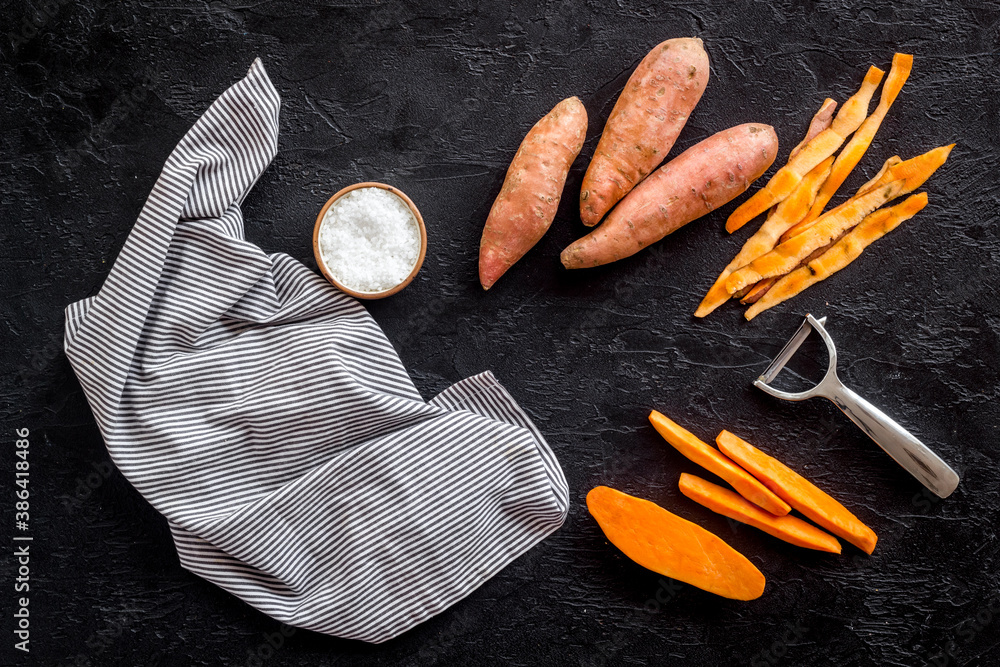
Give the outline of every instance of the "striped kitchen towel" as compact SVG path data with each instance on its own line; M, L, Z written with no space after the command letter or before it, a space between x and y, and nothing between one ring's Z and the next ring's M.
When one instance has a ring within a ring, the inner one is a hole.
M373 642L386 641L454 604L563 524L568 508L568 488L557 460L534 424L489 372L460 381L428 402L421 398L388 340L364 307L285 254L268 254L244 239L241 202L277 152L279 97L258 59L245 77L220 96L181 140L168 159L100 293L67 307L65 350L86 395L111 456L122 473L169 522L181 565L284 623L338 636Z

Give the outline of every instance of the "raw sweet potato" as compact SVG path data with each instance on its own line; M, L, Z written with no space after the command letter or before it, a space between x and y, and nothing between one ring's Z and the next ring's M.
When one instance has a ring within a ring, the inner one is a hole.
M550 226L555 215L569 170L582 147L587 127L587 113L577 96L562 101L532 127L523 140L510 165L502 188L492 207L486 222L480 245L479 270L480 281L484 289L488 289L516 262L541 239Z
M858 547L870 555L873 551L878 538L875 533L837 501L779 461L765 454L749 443L724 430L717 438L717 443L722 451L783 498L795 509L816 523Z
M770 166L776 156L778 144L777 136L771 126L751 123L724 130L691 147L659 169L631 192L612 212L599 228L567 247L561 255L562 262L567 269L593 267L625 258L655 242L687 223L725 204L741 193Z
M853 262L866 247L889 232L924 208L928 202L926 192L912 195L901 203L889 208L880 209L869 215L865 219L817 257L777 280L746 312L745 317L750 320L763 311L795 296L814 284L823 280Z
M866 117L869 103L885 72L872 65L857 93L846 101L828 128L817 135L786 165L777 171L767 184L737 208L727 220L726 228L731 234L749 221L789 195L805 175L826 158L834 154L850 134L860 126Z
M945 162L954 144L940 147L889 168L883 177L887 183L858 195L823 215L801 233L780 244L773 250L733 273L726 279L726 289L732 294L764 278L782 275L791 271L807 256L816 249L830 243L880 206L919 187Z
M774 515L782 516L788 514L791 508L788 504L778 497L752 476L714 448L702 441L691 433L662 414L654 410L650 413L649 418L657 432L684 456L714 474L725 480L745 498Z
M581 219L587 227L596 225L612 207L665 159L706 87L709 76L709 61L701 40L696 38L679 38L665 41L653 48L640 63L626 84L609 117L583 181L580 198Z
M833 553L841 554L841 545L833 536L794 516L775 516L763 510L732 491L690 474L682 473L679 482L679 489L684 495L714 512L759 529L777 538L800 547Z
M655 572L727 598L739 600L752 600L761 596L765 586L765 577L750 561L714 534L652 503L604 486L597 486L586 495L588 509L610 542L636 563Z

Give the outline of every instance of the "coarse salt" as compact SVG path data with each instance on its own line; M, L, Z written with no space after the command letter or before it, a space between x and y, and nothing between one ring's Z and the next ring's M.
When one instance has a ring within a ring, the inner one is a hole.
M421 247L421 234L416 218L404 200L389 191L374 186L354 190L339 198L332 204L325 215L320 228L320 252L327 269L339 283L351 290L368 293L385 291L402 283L409 275L417 261Z

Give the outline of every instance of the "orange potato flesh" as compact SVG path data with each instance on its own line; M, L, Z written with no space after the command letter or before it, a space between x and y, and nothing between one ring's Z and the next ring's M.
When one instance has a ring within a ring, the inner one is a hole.
M716 439L720 449L784 499L795 509L822 527L853 544L870 555L873 551L877 541L877 535L836 500L779 461L765 454L749 443L724 430Z
M763 575L751 562L716 535L652 503L604 486L597 486L589 492L586 498L588 509L610 542L636 563L650 570L726 598L738 600L754 600L762 595L766 582Z
M731 214L726 224L727 231L732 233L769 208L789 196L805 175L837 150L851 133L858 129L866 117L869 103L884 73L881 69L871 66L858 92L846 101L828 128L812 139L803 149L772 177L768 183L740 206Z
M699 439L688 431L657 411L652 411L649 418L654 427L667 442L677 449L685 457L728 482L743 497L774 515L781 516L788 514L791 508L787 503L769 490L751 475L723 455L717 450Z
M927 203L926 192L912 195L901 203L889 208L880 209L871 214L818 257L780 278L745 314L746 319L750 320L760 313L793 297L814 284L823 280L850 264L871 244L923 209Z
M737 256L726 266L702 301L695 313L695 317L703 317L709 314L730 298L730 294L726 288L726 281L733 272L773 249L780 235L799 221L808 211L813 198L829 173L834 160L832 155L815 167L800 183L794 192L779 204L757 232L747 240Z
M777 137L772 127L749 122L720 132L691 147L649 176L621 201L598 228L565 248L560 259L567 269L589 268L623 259L658 241L682 226L725 204L746 190L751 182L763 174L773 161L778 149Z
M794 516L775 516L763 510L732 491L690 474L682 473L679 482L679 488L684 495L714 512L759 529L779 539L797 546L837 554L841 553L841 545L836 538L808 523Z
M587 127L587 114L582 102L575 96L560 102L531 128L523 140L510 165L503 186L492 207L486 222L480 244L479 271L481 285L487 290L516 262L542 238L554 219L569 170L582 147Z
M732 294L764 278L783 275L794 269L805 257L818 248L830 243L880 206L919 187L944 163L954 144L937 148L889 168L883 178L890 182L851 199L818 218L814 224L801 233L778 245L771 251L730 275L726 282L726 289Z
M820 190L806 218L808 220L818 218L825 207L864 155L891 106L911 72L913 59L912 55L896 53L893 60L891 69L883 87L880 101L873 113L864 121L838 156L829 177Z
M644 58L630 77L612 110L582 182L580 198L580 217L586 226L595 226L608 211L665 159L706 87L710 70L709 59L699 38L679 38L665 41L653 48Z

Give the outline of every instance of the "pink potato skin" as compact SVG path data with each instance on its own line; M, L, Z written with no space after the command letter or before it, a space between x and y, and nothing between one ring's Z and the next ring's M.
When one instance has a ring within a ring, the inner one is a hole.
M686 224L727 203L746 190L753 181L761 176L774 161L778 148L778 139L771 125L748 123L722 131L693 146L659 169L640 184L615 208L600 227L567 247L560 256L565 268L574 269L598 266L628 257Z
M674 38L658 44L644 57L627 82L610 114L582 183L580 198L580 216L585 225L594 226L624 197L665 159L707 86L710 70L708 57L700 38Z
M487 290L516 262L542 238L554 219L569 170L582 148L587 128L587 112L578 97L571 97L560 102L531 128L523 140L508 169L505 180L488 216L481 239L479 261L479 276L482 287Z

